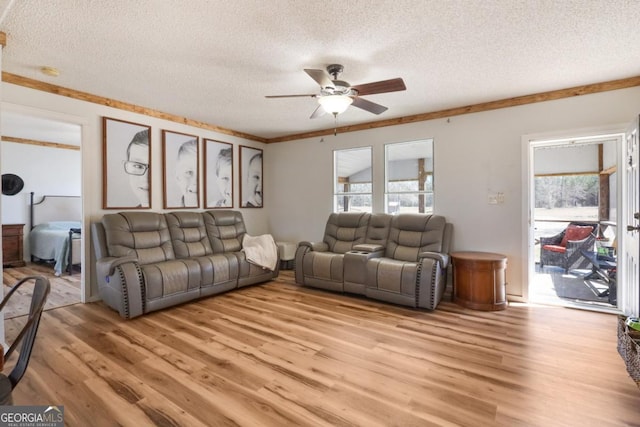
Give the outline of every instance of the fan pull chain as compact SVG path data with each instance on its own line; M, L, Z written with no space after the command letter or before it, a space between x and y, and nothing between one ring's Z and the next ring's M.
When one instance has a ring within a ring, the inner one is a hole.
M338 118L338 114L337 113L333 113L334 117L334 136L337 136Z

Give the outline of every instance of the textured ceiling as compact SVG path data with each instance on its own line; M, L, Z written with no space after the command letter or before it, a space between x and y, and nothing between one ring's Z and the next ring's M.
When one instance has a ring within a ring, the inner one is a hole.
M400 117L488 101L640 75L640 25L640 0L575 1L569 0L398 0L386 1L220 0L32 0L0 1L0 30L8 35L2 61L4 71L266 138L333 128L332 116L309 119L317 104L314 98L265 99L264 95L316 93L319 86L303 72L303 68L320 68L336 62L346 66L341 78L353 84L403 77L407 91L363 97L390 108L379 116L352 107L339 117L340 126ZM42 65L57 67L61 74L56 79L39 73Z

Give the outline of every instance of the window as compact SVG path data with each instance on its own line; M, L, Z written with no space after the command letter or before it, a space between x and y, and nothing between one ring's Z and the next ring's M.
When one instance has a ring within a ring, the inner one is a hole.
M372 151L371 147L360 148L334 151L334 212L372 212Z
M385 145L385 209L387 213L433 213L433 195L434 191L433 176L433 139L390 144Z

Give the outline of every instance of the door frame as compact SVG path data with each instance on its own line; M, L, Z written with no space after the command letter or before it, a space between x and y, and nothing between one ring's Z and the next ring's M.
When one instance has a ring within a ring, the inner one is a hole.
M525 258L524 263L525 268L522 268L523 300L528 303L530 292L530 284L535 274L534 231L533 224L535 195L534 184L534 148L570 140L583 142L607 138L616 139L616 165L619 172L623 165L624 149L623 145L624 137L628 125L624 124L615 125L531 134L522 135L522 189L523 193L522 202L522 252ZM616 181L617 200L616 219L616 224L626 224L626 214L623 210L626 196L622 191L622 174L618 172ZM619 253L624 253L624 246L618 237L618 249ZM590 307L580 305L579 307L589 310ZM620 231L617 226L616 235L618 236ZM618 306L620 306L620 295L618 295ZM616 307L612 312L620 312ZM617 262L621 262L620 257ZM621 270L620 266L617 271Z
M619 272L621 278L618 282L618 288L625 288L624 297L619 305L624 314L638 316L640 309L640 290L637 283L637 279L640 275L638 264L638 231L632 231L627 228L630 226L637 227L639 223L638 219L634 217L638 211L638 147L639 117L637 114L627 127L622 150L624 174L623 186L625 223L621 226L623 244L626 249L623 253L625 267ZM630 154L628 150L630 140L634 141L634 152ZM635 174L629 174L629 169L632 165L635 170Z
M25 105L6 102L0 102L0 111L9 111L25 115L56 121L68 123L80 126L81 136L81 143L80 147L81 155L81 169L80 186L82 201L82 229L84 237L81 242L81 263L82 265L80 297L82 304L96 299L89 296L91 271L89 260L91 258L87 252L90 246L88 242L89 238L88 228L89 222L85 220L85 214L88 210L88 201L84 193L87 171L84 167L86 161L85 157L89 151L82 148L83 142L87 140L87 133L90 126L86 118L84 117L67 114L49 110L45 110Z

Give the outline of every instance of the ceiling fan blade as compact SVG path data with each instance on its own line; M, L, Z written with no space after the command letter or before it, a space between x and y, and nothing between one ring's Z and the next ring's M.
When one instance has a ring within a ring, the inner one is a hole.
M352 89L358 90L358 95L366 95L383 93L406 90L405 84L402 78L396 78L387 80L375 82L352 86Z
M304 69L305 72L313 79L323 88L330 87L334 88L334 85L329 76L324 70L312 69Z
M326 111L321 107L323 106L319 105L318 106L314 111L310 117L312 119L320 117L326 114Z
M282 98L301 97L310 97L314 98L317 97L317 94L297 94L293 95L277 95L265 96L265 98Z
M351 105L364 110L370 112L374 114L380 114L386 111L388 108L379 104L375 103L359 97L355 97Z

